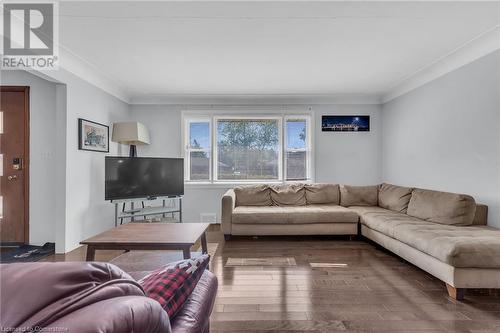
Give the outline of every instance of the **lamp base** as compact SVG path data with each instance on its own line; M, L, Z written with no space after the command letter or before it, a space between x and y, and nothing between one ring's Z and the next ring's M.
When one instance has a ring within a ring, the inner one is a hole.
M137 157L137 149L136 145L130 145L129 157Z

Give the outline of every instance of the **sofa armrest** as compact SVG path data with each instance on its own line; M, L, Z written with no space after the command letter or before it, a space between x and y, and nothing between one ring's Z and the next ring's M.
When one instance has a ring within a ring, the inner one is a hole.
M473 220L472 225L487 225L488 210L488 206L487 206L483 204L476 204L476 208L475 215Z
M0 327L17 327L29 325L48 325L58 318L94 303L107 299L112 299L124 296L136 296L145 297L141 286L126 273L112 264L96 262L37 262L33 263L16 263L0 265L1 294L0 303ZM29 299L29 302L15 302L19 300Z
M208 270L206 270L200 279L198 283L190 296L179 312L171 321L171 327L172 333L208 333L209 331L210 317L213 309L218 288L218 281L216 276Z
M171 328L169 319L167 314L158 302L150 298L143 296L125 296L104 300L79 309L59 319L47 326L47 332L56 331L66 332L91 333L99 332L114 333L145 332L152 333L171 333Z
M222 207L221 222L222 230L225 235L230 235L232 227L232 216L234 209L236 205L236 195L233 189L231 189L226 192L222 198Z

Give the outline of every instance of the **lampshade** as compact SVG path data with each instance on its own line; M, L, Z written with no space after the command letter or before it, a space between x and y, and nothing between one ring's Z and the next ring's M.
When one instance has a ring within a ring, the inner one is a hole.
M124 144L135 145L145 145L150 144L149 132L146 126L139 122L120 122L118 123L114 123L113 126L112 141Z

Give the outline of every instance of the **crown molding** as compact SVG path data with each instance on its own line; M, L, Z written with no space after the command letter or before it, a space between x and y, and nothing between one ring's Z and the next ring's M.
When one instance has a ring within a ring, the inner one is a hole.
M380 96L376 94L152 94L150 95L143 95L133 96L130 100L130 104L135 105L155 104L172 105L232 105L243 105L247 104L256 105L272 105L295 104L381 104Z
M126 103L130 103L130 95L116 83L117 80L107 76L103 72L98 70L95 66L73 53L63 46L60 46L59 51L60 63L60 67L71 73L81 79L91 84Z
M67 84L71 79L67 74L67 72L86 82L94 86L128 104L130 103L129 95L117 85L115 84L113 80L104 75L100 72L92 65L60 45L59 50L59 57L60 61L58 70L45 71L29 70L28 72L50 81L62 84Z
M490 53L500 49L500 26L496 26L460 46L451 52L399 81L381 97L382 103L386 103L446 74L472 62Z
M69 78L64 72L60 70L61 68L70 73L83 80L126 103L130 103L130 98L128 93L122 89L115 83L117 80L104 74L92 64L72 52L61 43L57 43L59 63L59 69L53 70L47 70L43 71L39 70L25 70L25 71L47 80L62 84L66 84ZM0 37L3 39L4 37L3 33L0 33ZM16 25L14 29L20 29Z

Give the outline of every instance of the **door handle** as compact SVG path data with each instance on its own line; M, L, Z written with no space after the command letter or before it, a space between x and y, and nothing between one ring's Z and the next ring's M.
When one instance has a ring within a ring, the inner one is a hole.
M9 176L6 178L10 181L18 180L16 179L18 178L17 175L11 175L13 176Z

